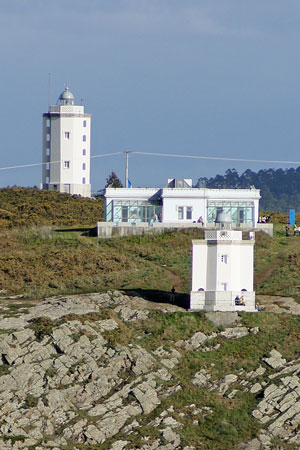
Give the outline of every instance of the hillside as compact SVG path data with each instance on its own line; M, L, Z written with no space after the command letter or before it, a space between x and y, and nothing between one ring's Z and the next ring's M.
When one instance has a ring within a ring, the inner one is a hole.
M93 220L88 228L80 222L80 207L89 209L85 205L99 205L96 201L54 195L52 208L57 212L55 217L37 216L35 225L21 226L18 204L9 191L8 209L16 211L11 223L0 230L0 254L0 449L107 450L177 450L274 449L291 450L299 448L300 400L300 353L299 349L300 311L299 277L300 273L300 237L285 236L285 215L272 214L275 232L273 240L262 232L256 233L255 252L255 290L263 311L256 314L208 314L186 312L190 285L191 239L203 237L203 231L198 229L176 231L163 234L101 240L91 234ZM59 208L67 208L75 226L66 221L59 226L55 221L63 218ZM29 193L37 199L35 211L42 207L41 192L33 190ZM177 288L175 305L169 304L171 286ZM26 213L30 218L30 209L27 202ZM20 196L29 194L21 190Z
M72 450L77 449L129 450L136 449L149 450L248 449L299 449L300 398L299 315L293 316L287 307L276 314L263 312L255 314L218 313L210 314L188 313L177 306L147 301L140 297L110 291L106 293L58 297L41 302L24 303L23 301L2 299L0 313L1 349L0 374L0 449Z
M96 222L103 220L103 199L90 199L53 192L42 191L34 188L27 188L15 187L0 189L0 229L19 227L29 227L33 225L64 226L95 226Z

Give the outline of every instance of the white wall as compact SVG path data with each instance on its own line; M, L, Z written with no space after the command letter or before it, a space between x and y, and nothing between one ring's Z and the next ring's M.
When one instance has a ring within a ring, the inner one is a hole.
M47 189L53 189L56 184L58 191L81 195L89 197L91 195L90 174L90 136L91 116L88 114L84 114L84 106L69 106L56 106L50 107L49 113L43 115L43 162L50 162L50 171L43 167L43 187ZM46 149L50 145L50 158L46 154ZM46 123L50 118L51 124L50 129L46 127ZM49 131L51 136L50 143L46 138ZM65 161L69 161L69 168L65 168ZM69 132L69 139L65 138L65 132ZM46 187L46 180L49 176L49 182ZM83 135L86 135L86 141L83 141ZM83 155L83 149L86 149L86 155ZM86 127L82 126L84 121L86 122ZM85 178L85 184L83 184L83 178ZM85 163L85 169L82 168Z
M217 190L190 188L165 188L161 189L155 188L120 188L116 189L108 188L105 191L106 206L112 199L125 200L142 200L146 201L155 195L160 195L162 200L162 214L164 223L190 223L197 222L201 215L206 223L207 219L207 200L249 201L254 202L254 217L255 215L254 226L258 219L258 208L260 196L259 190L253 189L217 189ZM178 207L184 207L184 221L178 218ZM187 206L192 208L192 218L187 221L186 217Z

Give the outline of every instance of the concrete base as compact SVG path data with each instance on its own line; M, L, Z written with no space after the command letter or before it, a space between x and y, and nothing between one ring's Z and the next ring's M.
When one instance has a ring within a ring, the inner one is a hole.
M208 224L204 227L198 223L177 223L155 222L151 225L144 222L137 223L133 225L127 222L121 222L117 225L112 222L97 222L97 236L100 238L109 238L125 236L150 234L167 232L181 229L196 228L205 230L210 229L215 229L215 224ZM254 232L258 230L261 230L273 237L273 224L257 224L258 228L251 227L246 225L242 227L234 227L233 230L240 230L250 232Z
M192 291L190 294L190 311L214 311L233 312L237 311L256 312L255 303L255 292L241 291ZM245 305L235 305L235 299L237 296L239 297L243 296Z

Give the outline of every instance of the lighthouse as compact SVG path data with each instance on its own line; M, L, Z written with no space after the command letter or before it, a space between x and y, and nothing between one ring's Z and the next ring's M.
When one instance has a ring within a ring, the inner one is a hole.
M90 170L90 143L91 115L84 113L84 105L76 105L74 97L68 87L65 87L64 91L61 93L55 106L49 106L48 112L43 114L43 134L42 157L43 164L42 175L42 188L46 190L50 190L87 197L91 197Z
M205 231L204 239L192 241L192 279L190 297L190 310L223 311L255 311L255 293L253 290L253 264L254 242L254 234L249 233L248 239L243 239L242 231L234 230L231 229L231 217L224 212L218 214L215 223L215 229Z

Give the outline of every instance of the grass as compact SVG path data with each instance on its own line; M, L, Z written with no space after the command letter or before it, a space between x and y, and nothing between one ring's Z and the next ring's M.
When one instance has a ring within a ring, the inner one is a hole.
M81 226L95 226L97 221L103 220L103 199L89 199L56 192L48 192L33 188L13 187L15 188L4 188L0 189L0 229L11 229L16 227L45 226L72 226L76 227Z
M2 199L2 211L0 217L0 288L12 294L24 293L26 298L40 298L53 295L122 289L126 292L134 291L154 302L169 301L170 288L174 285L179 294L189 294L190 285L191 239L202 238L203 230L184 230L156 235L138 236L100 241L80 226L93 225L92 212L97 204L93 201L86 207L82 199L74 198L68 207L69 197L55 193L37 200L40 191L32 190L33 209L30 213L29 202L13 202L13 195L20 194L20 199L26 193L18 191L0 192L0 208ZM258 367L271 350L275 348L289 361L300 358L300 317L285 314L279 315L262 312L258 314L240 314L243 326L260 328L259 334L250 334L240 339L227 340L220 335L204 345L213 349L209 352L191 351L175 347L174 343L179 340L186 340L199 331L209 334L220 330L207 320L204 314L183 312L163 313L152 310L146 320L124 324L113 310L104 309L99 312L79 316L72 314L56 321L45 318L32 321L30 325L39 341L51 333L52 329L65 321L75 320L92 322L112 318L118 323L119 329L102 334L110 346L134 344L153 352L159 345L167 349L176 348L182 355L177 366L170 370L173 377L172 382L161 382L161 386L166 389L172 384L179 384L183 389L162 401L161 405L149 415L139 418L141 427L130 435L119 434L113 438L128 440L139 449L147 443L142 440L146 436L150 436L150 441L160 434L158 430L149 426L149 422L171 406L175 407L173 417L184 423L184 427L174 430L181 435L181 445L193 445L198 449L230 449L256 435L259 426L251 413L260 399L243 391L231 399L192 385L191 380L200 369L205 368L211 375L211 380L217 380L228 374L238 374L242 369L247 372ZM276 219L274 240L262 233L256 233L255 256L255 284L257 293L273 295L291 295L300 300L300 237L285 237L285 218L273 215ZM19 313L31 305L26 301L10 305L5 314L11 315ZM191 414L189 406L193 403L197 408L210 407L212 414L201 414L195 418L200 422L194 425L195 416ZM34 407L37 399L26 396L25 407ZM53 202L53 206L44 208L47 214L41 213L42 202ZM22 222L22 212L31 226L24 229ZM9 365L1 365L0 375L8 373ZM296 448L279 441L273 442L283 448ZM78 448L99 448L99 446L76 444ZM85 222L84 208L91 208L89 217ZM50 377L55 376L55 369L49 368L46 375ZM269 368L259 381L265 381L271 372ZM108 440L100 448L109 449L112 441ZM71 221L69 216L73 209L79 208ZM7 201L6 218L3 212L5 197ZM70 368L70 373L77 371L78 363ZM237 383L232 388L242 390L241 386ZM223 344L217 349L213 348L217 343ZM81 332L73 338L80 338ZM178 415L184 411L184 418Z

